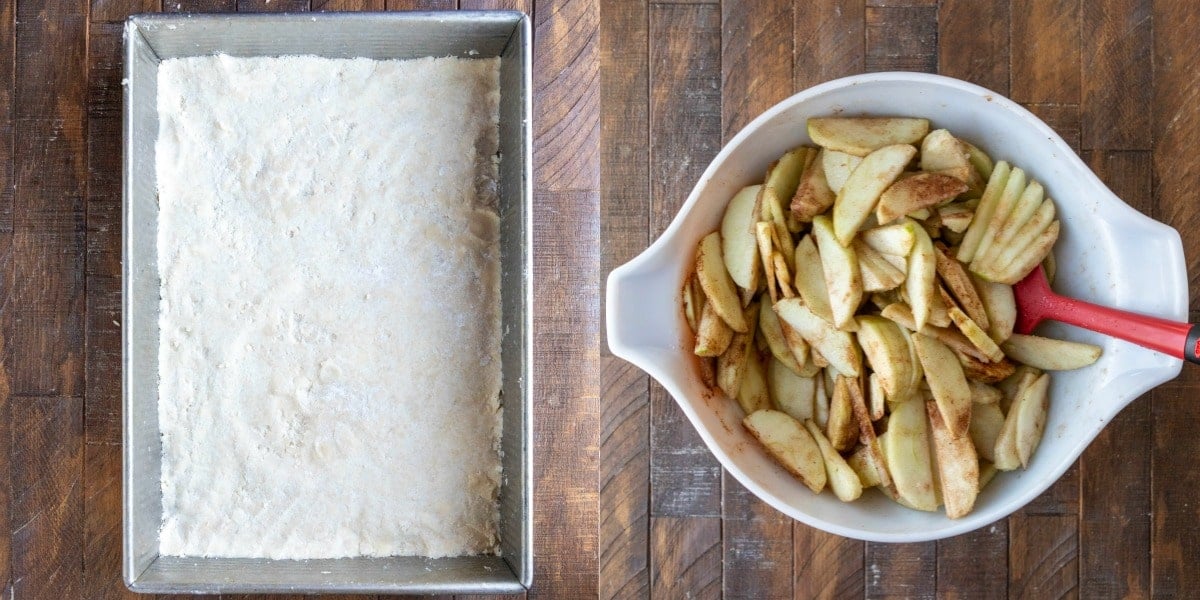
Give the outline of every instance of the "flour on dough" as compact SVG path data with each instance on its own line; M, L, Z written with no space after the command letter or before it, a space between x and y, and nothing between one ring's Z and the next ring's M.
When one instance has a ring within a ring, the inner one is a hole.
M213 56L166 60L159 66L157 165L159 195L158 262L161 282L159 422L163 447L161 553L165 555L291 559L402 555L444 556L497 552L500 410L500 314L498 225L495 198L499 59L335 60L312 57L248 58Z

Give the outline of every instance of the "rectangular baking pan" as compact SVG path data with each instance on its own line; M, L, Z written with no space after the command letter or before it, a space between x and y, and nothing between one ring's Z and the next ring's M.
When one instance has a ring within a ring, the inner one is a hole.
M504 11L465 11L442 13L375 13L252 15L136 15L125 26L123 201L123 578L131 591L156 593L291 592L436 593L518 593L530 587L532 577L531 278L531 27L524 13ZM178 558L158 555L158 533L161 523L161 444L157 418L159 277L156 254L158 205L155 166L157 66L162 59L220 53L238 56L314 55L333 58L403 59L430 56L501 57L500 142L501 162L499 170L502 266L503 478L500 493L500 555L434 559L411 557L305 560Z

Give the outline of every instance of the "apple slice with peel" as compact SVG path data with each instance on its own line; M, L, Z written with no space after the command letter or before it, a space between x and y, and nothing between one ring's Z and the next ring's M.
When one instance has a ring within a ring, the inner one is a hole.
M993 362L998 362L1004 359L1005 355L999 346L990 338L986 332L958 307L954 306L949 309L949 316L964 336Z
M774 459L815 493L819 493L825 487L827 480L825 464L819 447L810 433L797 421L783 412L768 409L756 411L744 418L743 425L763 446Z
M990 282L971 273L971 280L987 314L989 323L988 332L992 339L998 343L1005 341L1013 333L1017 317L1017 308L1012 285Z
M914 221L906 220L901 222L874 228L861 232L859 236L865 244L882 254L901 256L908 256L916 241L914 228L918 227Z
M816 314L830 323L834 322L829 292L826 286L823 263L820 253L811 235L807 235L796 244L795 261L795 271L793 279L793 284L797 292L807 306Z
M698 247L696 258L696 274L709 304L713 305L714 311L736 332L747 332L749 328L736 287L726 268L722 255L722 244L720 232L714 231L703 238Z
M953 199L967 190L968 186L956 177L939 173L919 173L912 176L900 179L887 188L881 195L875 210L877 221L882 225L918 210L931 208Z
M744 376L737 393L737 401L746 414L750 414L756 411L772 407L767 384L765 370L756 353L751 351L746 360Z
M810 148L801 146L786 153L781 158L770 165L760 191L759 203L763 210L770 210L772 220L783 224L784 215L782 207L789 203L796 191L802 176Z
M706 302L702 309L697 331L694 352L697 356L708 357L718 357L726 351L732 340L733 332L725 322L716 312L711 302Z
M919 118L873 117L823 117L809 119L807 123L807 131L813 142L823 147L859 156L865 156L881 147L898 144L915 144L925 137L929 130L929 120Z
M721 231L722 253L727 271L735 284L744 290L757 290L760 271L759 248L755 237L754 224L757 220L756 198L762 186L756 185L743 188L728 203L722 220Z
M917 353L934 398L949 430L957 437L966 434L969 428L972 405L971 392L958 359L950 349L935 338L917 333L913 338Z
M914 227L915 239L913 249L908 258L908 266L905 287L911 306L915 324L915 330L920 331L929 319L936 292L936 256L932 241L923 228Z
M795 355L789 345L781 324L771 305L763 303L759 312L759 332L765 341L773 356L789 369L796 373L800 372L802 368L799 360L807 358L807 353L799 357Z
M970 438L979 456L987 461L994 461L994 454L996 441L1004 425L1005 419L1004 415L998 404L976 404L972 409L972 414L969 429Z
M912 372L913 367L907 342L898 325L884 317L864 315L859 317L858 341L866 359L873 371L872 377L877 377L880 381L885 395L894 398L901 398L905 397L913 379Z
M966 184L974 183L975 179L975 170L970 161L968 147L944 129L939 129L930 132L921 142L921 167L922 171L945 174L952 176Z
M916 148L907 144L897 144L882 147L868 154L853 172L839 191L833 207L833 225L839 242L844 246L848 244L874 209L884 191L893 183L916 153Z
M1013 168L1004 188L986 225L976 250L976 259L968 264L973 265L972 270L978 272L975 266L980 258L988 256L1002 223L1011 215L1027 185L1026 173L1021 168Z
M774 305L775 312L781 320L796 331L840 373L852 377L857 377L861 368L861 357L852 334L838 329L828 322L818 316L806 306L800 298L782 299Z
M1011 171L1010 165L1004 161L999 161L993 170L970 225L967 230L959 247L956 257L959 261L967 264L971 263L975 256L984 234L987 224L996 210L998 203L1006 188Z
M948 255L945 246L935 244L936 271L961 306L964 312L980 327L986 330L990 325L987 313L979 294L974 285L969 274L959 262Z
M1015 406L1017 415L1016 434L1016 449L1018 457L1023 468L1027 468L1034 452L1042 439L1048 412L1048 388L1050 381L1049 374L1043 373L1028 388Z
M1002 345L1005 355L1019 362L1043 370L1070 370L1084 367L1093 364L1101 357L1102 350L1099 346L1031 335L1013 334Z
M894 266L879 253L857 237L851 244L859 262L864 292L876 292L890 290L897 288L906 280L905 272Z
M979 464L977 454L970 438L962 435L956 436L951 432L935 402L927 402L925 405L929 420L934 453L938 470L942 501L948 518L955 519L965 516L972 510L979 490Z

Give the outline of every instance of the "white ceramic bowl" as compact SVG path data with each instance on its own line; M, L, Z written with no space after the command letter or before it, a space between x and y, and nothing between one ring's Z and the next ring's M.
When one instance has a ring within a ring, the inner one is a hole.
M811 143L804 128L807 117L838 114L922 116L981 147L996 160L1006 159L1040 181L1055 201L1064 227L1055 249L1058 268L1056 291L1094 302L1181 321L1188 315L1187 279L1181 241L1176 230L1145 217L1114 196L1051 128L1014 102L973 84L935 75L907 73L877 73L839 79L805 90L771 108L741 131L713 160L664 234L642 254L610 273L607 290L607 336L613 353L645 370L662 384L678 403L720 463L752 492L782 512L813 527L844 536L872 541L905 542L932 540L973 530L1002 518L1028 503L1056 481L1115 414L1142 393L1178 375L1182 362L1133 345L1055 323L1042 326L1041 334L1102 345L1104 356L1089 368L1053 374L1049 417L1044 438L1027 470L1001 473L979 497L972 514L954 521L939 513L923 513L897 506L872 488L857 503L841 503L830 492L815 495L766 456L741 425L742 411L735 402L701 384L690 356L691 337L680 306L680 286L692 269L695 246L703 235L717 228L728 200L740 187L761 181L768 164L793 146Z

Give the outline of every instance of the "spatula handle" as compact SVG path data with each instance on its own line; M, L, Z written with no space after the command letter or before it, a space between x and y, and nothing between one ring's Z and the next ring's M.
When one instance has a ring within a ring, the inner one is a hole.
M1045 317L1128 341L1150 349L1195 363L1200 363L1200 324L1182 323L1092 304L1081 300L1055 295L1046 298Z

